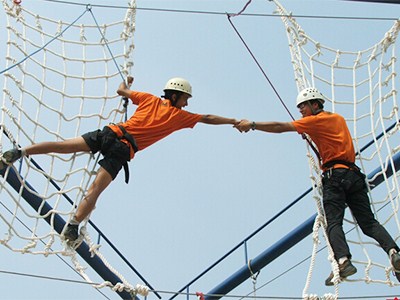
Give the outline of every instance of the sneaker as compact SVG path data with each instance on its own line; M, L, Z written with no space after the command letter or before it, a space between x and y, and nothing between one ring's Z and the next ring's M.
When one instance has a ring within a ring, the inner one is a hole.
M346 260L345 262L339 265L339 275L341 279L344 279L356 273L357 271L356 267L352 264L350 260ZM334 276L333 272L331 272L329 276L325 281L325 285L328 286L333 286L334 284L334 282L332 280Z
M20 157L21 159L22 154L21 150L14 148L13 149L6 151L3 155L3 161L8 164L11 164L18 160Z
M0 169L3 169L7 164L11 164L13 163L20 158L21 158L22 154L21 150L15 148L10 150L9 150L4 153L2 159L0 159Z
M78 230L79 226L80 225L74 225L68 224L63 234L65 239L70 241L71 242L75 241L78 238L79 234Z
M400 273L396 272L393 272L398 281L400 282Z
M390 257L390 261L393 268L396 273L400 273L400 255L397 251L396 253L393 253Z

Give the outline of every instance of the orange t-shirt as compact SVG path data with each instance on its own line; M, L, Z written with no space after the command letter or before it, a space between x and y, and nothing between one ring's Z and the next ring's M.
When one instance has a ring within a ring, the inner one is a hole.
M139 150L142 150L167 136L175 131L185 128L192 128L199 122L203 115L188 112L172 106L170 100L164 100L151 94L143 92L131 91L129 97L135 105L139 105L136 110L129 120L121 124L126 130L130 134L134 137ZM122 135L120 128L116 125L108 125L118 136ZM131 158L133 158L134 154L132 147L131 148Z
M355 162L355 153L351 135L347 126L345 119L338 114L324 111L316 115L308 116L292 122L298 133L304 133L308 134L317 147L323 163L334 160L341 160L353 163Z

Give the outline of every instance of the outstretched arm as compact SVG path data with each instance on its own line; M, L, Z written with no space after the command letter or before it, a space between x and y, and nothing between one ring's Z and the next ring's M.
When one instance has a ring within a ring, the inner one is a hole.
M129 86L133 83L133 77L129 76L127 78L128 85L127 85L125 81L120 84L117 90L118 95L129 98L130 90L128 86Z
M236 128L241 132L247 132L251 129L254 130L258 130L273 133L279 133L291 131L296 131L296 129L292 123L290 122L274 122L276 121L268 122L253 122L246 120L241 120L240 123L234 126Z
M206 115L202 115L202 117L199 122L207 124L216 125L221 125L225 124L238 125L239 123L239 121L235 119L231 118L227 118L215 115L212 115L208 114Z

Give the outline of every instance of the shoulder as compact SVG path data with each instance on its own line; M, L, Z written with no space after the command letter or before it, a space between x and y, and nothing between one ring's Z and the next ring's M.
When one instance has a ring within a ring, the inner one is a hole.
M324 111L325 112L321 113L321 118L331 119L342 120L344 121L345 120L343 116L337 113Z
M151 101L151 102L156 101L160 101L161 103L161 98L158 97L150 93L138 91L131 91L129 97L135 104L138 104L142 102L146 102Z
M324 116L339 117L343 117L339 114L334 112L327 111L323 111L319 114L318 115Z
M159 98L154 95L150 93L141 91L137 91L131 90L130 93L130 98Z

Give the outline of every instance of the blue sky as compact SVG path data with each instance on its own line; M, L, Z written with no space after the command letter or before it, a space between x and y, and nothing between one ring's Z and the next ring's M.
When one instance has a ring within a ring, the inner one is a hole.
M174 292L182 287L309 188L310 182L305 142L294 133L273 135L257 132L241 134L229 126L213 126L198 124L194 129L177 132L142 152L130 164L131 182L126 186L122 173L101 196L91 219L97 225L156 290ZM169 1L137 0L135 43L132 74L135 78L134 89L161 95L164 85L169 78L179 76L186 78L193 84L193 96L186 110L198 113L213 114L240 119L290 121L290 117L279 101L231 27L225 15L158 11L145 8L233 13L240 11L247 1L215 0ZM262 16L239 16L233 21L264 68L280 95L295 117L299 116L295 106L296 90L284 26L279 18ZM379 41L394 21L297 18L298 23L316 40L333 48L354 50L366 48ZM1 299L103 299L102 295L86 284L69 283L0 273L2 287ZM281 4L295 15L399 18L400 5L378 4L331 0L280 0ZM3 247L1 270L75 280L82 279L55 256L46 257L15 253ZM316 212L312 197L307 197L248 244L248 256L255 257ZM310 262L306 262L257 292L257 296L301 297ZM257 281L259 287L311 254L312 240L308 238L261 271ZM240 251L190 288L192 292L208 292L245 264L244 251ZM83 7L39 0L25 1L21 2L31 11L56 19L74 19L83 11ZM369 285L363 283L340 284L340 296L379 295L394 295L398 289L379 285ZM318 294L333 293L333 288L326 288L323 283L331 268L324 249L318 256L311 291ZM115 268L132 284L141 282L112 251L105 246L100 249ZM274 7L269 1L253 0L246 13L272 14ZM93 12L100 23L106 23L122 11L95 7ZM253 285L250 279L231 293L237 295L252 293ZM6 33L0 36L0 57L5 57ZM114 292L104 289L104 293L111 299L120 299ZM5 33L5 15L2 11L0 27ZM123 7L127 2L119 0L112 3ZM385 253L378 248L376 257L384 257ZM164 300L171 295L161 293ZM95 4L110 4L107 0ZM153 294L148 299L157 299ZM129 113L135 109L130 105Z

